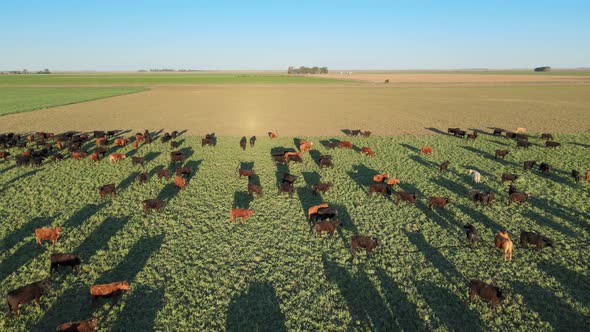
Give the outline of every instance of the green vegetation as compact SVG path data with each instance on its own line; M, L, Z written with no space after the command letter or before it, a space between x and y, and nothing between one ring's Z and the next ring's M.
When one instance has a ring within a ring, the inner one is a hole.
M159 74L135 73L133 74L61 74L39 75L32 74L28 75L0 75L0 85L20 85L43 84L69 84L73 85L86 84L200 84L254 83L264 84L305 83L339 83L343 80L302 76L294 76L266 74L234 74L216 73L190 74L186 73L172 74Z
M321 170L306 152L303 163L276 167L270 159L271 147L295 147L293 138L281 137L273 141L261 136L254 149L240 150L237 138L220 137L216 147L201 147L199 137L180 137L181 149L190 156L185 164L196 169L185 191L176 190L169 180L158 180L154 172L168 166L170 147L157 141L134 150L129 146L118 151L148 159L146 167L132 166L129 159L117 163L67 160L45 163L41 168L15 167L13 158L0 164L0 287L3 296L9 290L48 276L50 252L78 252L85 260L78 275L65 268L53 276L54 287L41 302L41 309L34 304L22 306L19 320L0 315L0 331L53 330L58 323L98 316L100 330L295 330L334 331L357 330L568 330L586 330L590 312L589 225L588 183L575 184L569 174L572 168L584 172L590 166L590 134L555 136L565 146L552 150L536 145L527 150L516 150L514 141L482 134L476 142L445 136L349 138L358 147L371 146L377 155L369 159L352 150L328 150L320 144L321 138L307 138L315 142L311 155L332 154L335 168ZM310 236L306 218L307 207L325 201L337 208L344 225L334 238ZM420 193L417 206L395 205L388 197L367 197L367 189L375 172L388 172L402 181L398 189ZM466 280L474 277L490 283L493 278L511 293L495 315L486 301L467 302ZM94 283L105 283L126 279L133 287L115 306L105 299L93 310L87 289ZM384 244L370 260L360 252L352 265L350 261L349 240L355 233L379 236ZM496 191L497 201L489 208L470 201L471 182L466 169L479 169L484 179L475 189ZM523 205L506 206L508 184L499 182L501 172L519 173L516 187L534 196ZM247 178L238 179L236 169L241 162L252 162L265 195L254 199L245 193ZM538 231L555 241L556 249L521 248L518 239L521 230ZM46 242L41 250L35 247L34 228L64 225L63 235L53 248ZM505 263L499 250L492 247L495 232L507 228L515 245L513 261ZM294 197L276 196L277 177L286 171L299 176ZM229 209L234 205L253 208L256 212L245 224L230 224ZM521 170L525 159L552 163L555 172L546 176ZM160 196L169 203L162 212L143 216L141 200ZM474 223L482 235L476 249L467 248L463 224ZM427 209L428 196L449 196L453 202L446 210ZM118 184L118 197L100 201L96 187L109 183ZM314 196L308 186L318 181L335 183L335 188L324 194ZM148 184L136 185L134 175L144 171L151 175ZM510 149L505 161L492 158L495 149ZM437 166L446 159L452 162L448 174L440 174ZM434 148L430 157L418 153L423 144Z
M85 87L81 88L65 87L0 87L0 116L13 113L26 112L56 106L76 103L115 96L143 91L146 89L138 87Z

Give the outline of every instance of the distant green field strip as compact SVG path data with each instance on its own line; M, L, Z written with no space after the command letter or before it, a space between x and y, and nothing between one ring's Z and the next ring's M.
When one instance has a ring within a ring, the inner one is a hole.
M0 75L0 85L24 85L47 84L71 84L75 85L82 84L196 84L216 84L239 83L282 84L283 83L341 83L346 81L334 79L304 76L270 75L211 74L87 74L62 74L40 75L33 74L31 75Z
M87 101L138 92L146 90L141 87L86 87L82 88L58 87L0 87L0 116L8 114L32 111L45 108Z
M488 70L490 71L482 70L456 70L440 71L432 70L434 71L426 70L423 71L419 70L413 71L412 69L407 71L361 71L357 73L372 74L397 74L402 75L406 74L410 75L421 74L455 74L478 75L528 75L551 76L590 76L590 70L560 70L545 72L535 72L531 70Z

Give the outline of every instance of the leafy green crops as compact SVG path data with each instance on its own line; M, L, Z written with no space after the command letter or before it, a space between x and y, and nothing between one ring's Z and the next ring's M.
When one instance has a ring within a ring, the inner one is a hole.
M25 112L62 105L104 98L142 91L146 88L134 87L85 87L81 88L67 87L0 87L0 116L13 113Z
M231 74L213 74L210 73L206 74L65 74L37 75L33 74L29 75L0 75L0 85L55 84L196 84L252 83L269 84L296 83L342 83L347 81L335 79L321 78L310 76L265 75Z
M156 180L156 170L168 166L170 147L157 142L140 147L134 155L149 159L145 167L131 165L129 158L118 163L67 160L47 163L39 168L15 168L13 159L0 165L0 248L0 286L2 297L11 289L49 276L49 255L53 252L78 252L85 261L78 276L65 268L53 276L53 288L42 300L40 308L33 304L22 306L19 320L0 315L0 331L52 330L60 323L98 316L100 330L297 330L516 330L584 330L590 313L590 277L588 269L590 230L589 183L575 184L569 174L572 168L583 172L590 167L590 134L576 135L555 135L564 146L553 151L537 145L527 150L516 150L514 141L482 134L475 143L448 136L351 138L356 147L371 146L377 157L364 157L353 150L327 150L317 138L303 137L316 142L311 155L332 154L335 168L321 170L306 152L303 163L276 167L270 159L271 147L294 147L294 139L283 137L273 140L261 136L255 148L242 151L238 146L239 138L220 137L216 147L200 147L200 138L180 136L181 149L190 156L185 164L196 169L185 191L176 190L169 180ZM325 201L337 208L344 225L334 238L310 236L304 213L309 206ZM395 204L385 197L366 197L373 173L385 171L402 180L398 188L420 193L417 205ZM511 290L506 302L501 303L496 315L484 301L467 302L466 280L476 278L489 282L495 277L498 286ZM104 299L94 310L90 305L89 286L127 279L133 288L115 305ZM350 237L356 233L378 236L384 243L369 260L361 251L351 265L349 249ZM466 168L480 169L484 180L475 188L497 192L497 202L487 209L469 200L471 185ZM507 205L507 185L498 181L502 171L522 174L514 185L535 196L523 205ZM241 162L252 162L265 196L253 199L245 193L247 178L238 179L236 169ZM517 240L521 230L537 231L553 239L557 249L522 248ZM42 249L35 249L34 228L62 225L65 229L55 247L46 242ZM507 228L515 244L513 261L505 263L499 250L492 247L495 232ZM277 195L277 177L288 171L298 176L294 198ZM252 208L257 212L244 224L230 224L228 211L233 205ZM555 172L547 176L521 170L523 160L534 160L552 163ZM140 201L158 196L169 202L164 211L143 216ZM467 248L463 224L474 223L483 238L474 250ZM432 195L450 197L454 202L444 210L428 210L426 198ZM118 184L118 197L100 202L96 187L109 183ZM320 180L333 182L336 186L325 194L314 196L308 186ZM133 177L142 170L151 174L150 182L138 186ZM510 149L506 160L493 160L494 149ZM438 164L450 159L449 174L438 174ZM434 155L422 156L418 151L423 144L433 147ZM133 155L131 146L119 151Z

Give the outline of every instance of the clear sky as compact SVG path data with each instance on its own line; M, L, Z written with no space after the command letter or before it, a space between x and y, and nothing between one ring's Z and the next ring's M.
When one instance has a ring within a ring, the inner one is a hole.
M14 69L91 70L128 70L158 68L224 69L286 69L289 65L326 66L333 69L447 69L470 68L527 68L549 64L554 68L590 67L590 0L575 0L435 1L361 1L303 1L212 1L54 0L0 0L0 70Z

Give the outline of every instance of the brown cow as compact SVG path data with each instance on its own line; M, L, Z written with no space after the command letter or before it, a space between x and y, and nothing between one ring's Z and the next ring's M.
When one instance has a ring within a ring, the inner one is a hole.
M163 178L161 177L170 178L170 174L168 169L161 169L157 171L157 175L158 179L159 179Z
M238 169L240 179L243 176L249 177L253 175L254 175L254 170Z
M432 154L432 148L425 146L424 146L420 148L420 152L423 154Z
M4 159L6 161L8 157L10 154L9 152L5 151L0 151L0 158Z
M309 208L308 209L308 220L311 220L311 216L317 213L319 209L323 208L327 208L330 206L326 203L321 203L323 204L316 205Z
M367 253L367 257L369 257L374 249L382 243L378 238L374 237L367 236L361 235L355 235L351 237L351 245L350 250L353 257L354 258L357 248L364 248Z
M108 143L108 141L106 137L101 137L96 139L96 145L99 146L106 146Z
M133 145L132 145L134 149L137 149L139 146L139 141L135 140L137 141L134 141Z
M327 155L322 155L319 160L319 167L322 168L328 167L332 167L334 166L331 159L331 156Z
M272 139L277 138L278 135L277 134L272 132L268 132L269 139L270 138Z
M98 153L95 151L90 154L89 159L92 161L100 161L100 157Z
M590 182L590 170L588 170L585 175L585 178L587 182Z
M496 236L495 243L497 248L501 248L502 251L504 255L504 260L509 262L512 258L513 248L513 243L511 240L507 231L499 231Z
M311 150L313 145L313 142L308 141L304 140L301 140L300 143L299 148L301 152L303 152Z
M72 159L79 160L84 159L87 155L88 154L84 151L75 151L71 152Z
M149 179L149 174L147 173L141 173L137 175L135 179L138 184L141 184L147 182Z
M341 141L339 142L339 146L342 150L342 148L351 149L352 149L353 146L351 142L347 141Z
M242 223L246 222L250 215L254 214L254 210L251 209L233 208L230 211L230 220L235 223L235 218L242 218Z
M288 163L291 159L291 157L295 157L299 157L299 160L301 160L302 152L286 152L284 155L284 159L285 163ZM297 160L296 158L294 159Z
M502 157L500 158L505 159L505 156L510 152L507 150L495 150L495 158L493 159L497 159L497 157Z
M508 204L509 205L513 202L518 202L521 204L523 204L529 196L528 194L519 192L515 192L511 194L509 199Z
M366 137L370 137L372 133L371 131L364 131L360 133L362 135L360 136Z
M494 285L487 284L481 281L477 280L471 280L469 283L469 299L471 303L475 298L477 294L483 299L490 301L493 311L496 312L496 308L499 303L506 297L505 291L499 288Z
M67 331L88 332L95 332L98 324L98 320L96 318L92 318L87 320L80 320L80 321L64 323L57 326L56 331Z
M145 214L148 214L150 209L155 209L159 211L161 211L164 207L165 209L166 204L165 202L158 198L154 198L156 199L147 199L142 202L143 209Z
M252 183L248 183L247 186L247 190L248 194L256 193L258 196L262 196L263 195L262 191L262 187L259 185L254 184Z
M400 201L407 201L409 204L413 204L417 198L417 194L415 193L410 193L402 191L399 191L395 192L395 201L396 205L398 205Z
M123 139L124 138L116 138L114 141L114 145L117 146L121 147L125 147L131 140L127 138Z
M381 173L383 174L378 174L373 176L373 182L376 183L382 183L386 181L390 176L389 173Z
M112 162L117 162L121 160L126 158L126 155L121 153L112 153L109 157L109 161Z
M326 182L328 183L317 183L312 185L312 189L314 194L316 194L319 192L325 193L326 192L334 185L330 182Z
M439 206L443 209L445 208L447 204L451 203L451 201L449 198L443 197L430 197L429 200L429 208L432 209L434 205L435 206Z
M42 240L47 240L51 241L53 245L55 244L59 237L61 232L64 228L60 226L61 227L51 228L37 228L35 231L35 236L37 245L39 248L42 244Z
M185 189L187 182L188 181L184 178L180 176L175 176L174 179L174 184L182 190L183 189Z
M108 150L106 148L102 147L99 147L95 149L95 153L96 151L100 156L104 158L105 157Z
M360 153L363 154L367 155L371 157L374 157L375 155L374 151L369 147L362 147Z
M115 197L116 195L116 188L115 184L111 183L113 184L109 184L99 187L98 191L99 191L100 198L103 199L107 196L105 195L111 195L111 197Z
M99 297L109 297L113 296L116 300L120 296L123 291L126 291L132 289L127 281L118 281L120 282L115 282L107 284L94 285L90 287L90 293L92 300L92 304L94 305Z
M138 142L144 142L145 140L144 135L140 133L137 133L135 136L135 140Z
M38 281L18 288L13 290L9 291L6 297L8 306L8 315L9 317L13 311L18 318L19 314L19 305L28 303L34 300L40 305L40 299L45 293L51 289L51 279L46 279L44 280Z
M326 221L320 221L316 223L315 222L314 228L316 232L316 235L320 237L322 232L327 231L330 235L331 238L338 227L341 226L342 222L341 221L333 220L329 220L331 221L324 220Z

